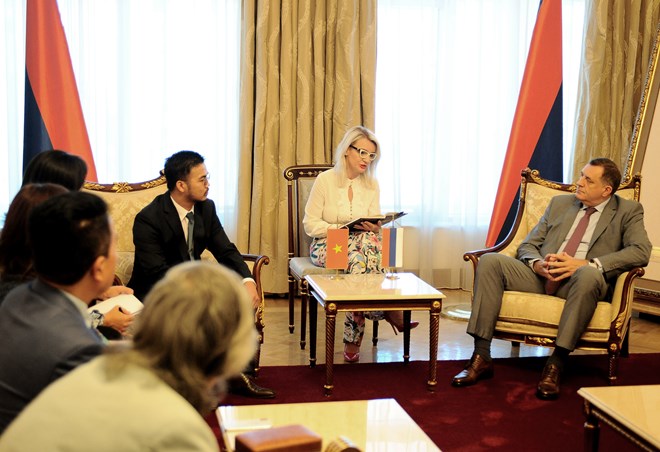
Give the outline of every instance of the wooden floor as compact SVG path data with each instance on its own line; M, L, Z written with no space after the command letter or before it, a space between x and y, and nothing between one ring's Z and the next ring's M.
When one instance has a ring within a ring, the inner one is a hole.
M279 298L267 298L265 316L265 342L262 348L261 366L288 365L305 365L309 363L309 345L302 351L300 345L300 310L299 299L296 305L296 320L294 333L289 335L288 322L288 300ZM389 324L383 321L379 325L379 339L377 347L371 345L371 322L368 323L361 350L360 362L390 362L402 360L403 346L402 335L395 336ZM466 322L441 317L440 322L438 360L468 359L472 353L473 339L465 333ZM631 326L630 353L643 353L660 352L660 318L654 317L641 318L634 312ZM422 312L412 312L412 319L420 322L419 327L411 331L411 360L429 360L428 313ZM508 341L493 340L492 357L531 356L545 356L553 350L549 348L522 345L514 349ZM443 308L470 303L470 294L464 291L442 289L447 297L444 301ZM344 365L342 338L343 319L338 316L337 329L335 337L335 350L334 363ZM324 324L321 313L319 313L317 355L317 363L325 363L324 342ZM574 353L595 353L577 351Z

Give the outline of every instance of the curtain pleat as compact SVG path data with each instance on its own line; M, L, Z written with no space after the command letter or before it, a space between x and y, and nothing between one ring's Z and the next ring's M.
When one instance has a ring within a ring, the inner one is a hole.
M570 174L577 179L582 168L594 157L607 157L618 163L623 170L627 161L630 143L644 82L660 16L660 3L656 0L633 0L625 1L591 0L587 7L581 74L579 82L575 130L575 145Z

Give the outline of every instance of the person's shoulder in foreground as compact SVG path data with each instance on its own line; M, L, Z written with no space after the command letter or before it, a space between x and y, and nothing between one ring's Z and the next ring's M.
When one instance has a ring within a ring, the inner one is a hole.
M137 325L132 346L108 348L106 354L77 369L49 387L32 402L10 426L0 440L0 451L29 450L74 451L200 450L205 451L218 450L218 442L202 417L215 409L224 393L227 379L241 372L254 353L257 341L250 304L239 278L226 268L209 262L194 261L179 265L170 270L149 294Z
M0 431L41 391L49 384L82 363L87 362L102 351L103 343L96 333L90 329L86 313L87 305L111 285L114 275L115 256L114 235L107 213L107 206L101 199L93 195L79 192L69 192L53 197L34 207L28 221L28 233L33 252L33 264L37 279L17 288L8 295L0 310L0 424Z
M136 364L126 364L125 368L113 375L107 371L112 364L108 356L101 356L81 366L43 391L35 401L26 408L0 439L0 451L50 450L55 451L109 450L116 451L145 450L218 450L217 442L205 422L190 404L153 373Z

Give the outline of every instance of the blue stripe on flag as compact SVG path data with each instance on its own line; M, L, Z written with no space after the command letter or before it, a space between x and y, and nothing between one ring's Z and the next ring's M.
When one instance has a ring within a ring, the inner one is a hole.
M389 255L387 260L388 264L388 267L396 267L396 263L397 245L396 246L397 238L397 228L390 228L390 238Z

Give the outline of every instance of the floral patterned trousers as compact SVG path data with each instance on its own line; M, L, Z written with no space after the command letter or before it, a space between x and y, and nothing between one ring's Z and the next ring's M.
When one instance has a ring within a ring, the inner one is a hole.
M383 273L381 262L381 240L379 235L372 232L349 233L348 250L348 266L346 272L351 274L374 273ZM378 321L384 319L384 311L372 311L370 312L346 312L346 317L344 323L344 343L352 343L360 346L364 334L365 326L365 319ZM327 238L317 238L312 241L310 248L310 256L314 265L321 267L326 267Z

